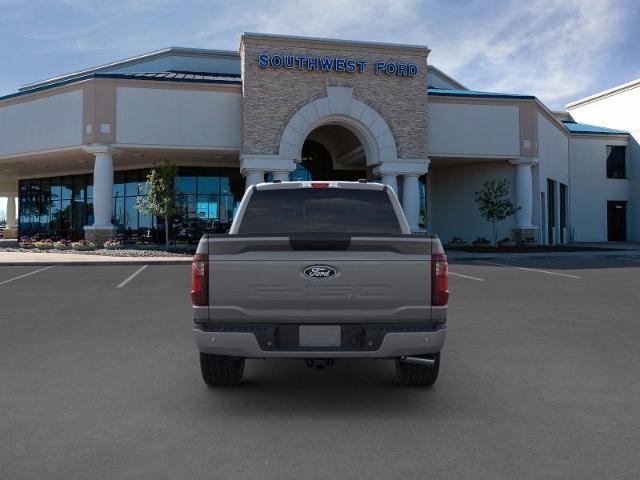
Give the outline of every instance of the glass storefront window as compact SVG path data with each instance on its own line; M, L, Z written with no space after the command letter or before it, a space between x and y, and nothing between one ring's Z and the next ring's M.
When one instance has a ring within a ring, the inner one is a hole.
M93 176L89 174L72 176L21 180L19 187L20 217L19 221L20 235L38 235L55 239L63 238L75 240L83 238L85 225L93 225ZM172 242L196 243L205 231L223 233L228 229L244 191L244 181L237 168L190 168L179 168L176 183L177 190L182 193L178 195L176 205L178 213L171 221L169 231ZM138 195L144 192L148 170L115 171L113 194L113 223L116 228L116 235L127 242L143 241L157 243L164 243L164 223L163 219L140 214L135 207Z

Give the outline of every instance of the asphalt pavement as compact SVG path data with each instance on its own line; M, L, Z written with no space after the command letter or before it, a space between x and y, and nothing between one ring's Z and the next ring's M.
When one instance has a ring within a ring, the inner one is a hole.
M301 360L247 360L244 383L238 388L210 390L202 382L191 329L188 265L0 266L0 479L324 479L636 479L640 471L640 313L640 259L628 258L573 258L462 260L451 263L449 330L439 380L432 389L415 389L398 384L391 361L339 361L327 370L309 370Z

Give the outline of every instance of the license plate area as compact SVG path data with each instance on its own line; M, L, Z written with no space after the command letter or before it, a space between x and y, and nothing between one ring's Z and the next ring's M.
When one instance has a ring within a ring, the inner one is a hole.
M298 332L299 340L299 347L304 348L316 347L317 348L332 348L341 347L342 343L342 330L340 325L301 325Z

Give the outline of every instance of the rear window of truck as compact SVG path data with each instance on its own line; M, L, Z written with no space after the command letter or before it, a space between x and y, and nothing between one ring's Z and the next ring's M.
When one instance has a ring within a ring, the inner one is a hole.
M241 234L265 234L315 232L334 232L354 234L402 234L399 222L387 192L378 190L331 188L323 189L301 188L297 189L258 190L253 193L237 231Z

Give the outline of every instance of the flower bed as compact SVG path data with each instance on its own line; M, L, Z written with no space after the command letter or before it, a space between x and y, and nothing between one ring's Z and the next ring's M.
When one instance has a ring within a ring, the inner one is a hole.
M96 245L93 242L85 240L80 240L78 241L70 243L73 250L82 251L92 251L96 249Z
M123 244L120 240L113 238L109 238L111 239L106 240L104 244L104 249L109 250L115 250L123 248Z

